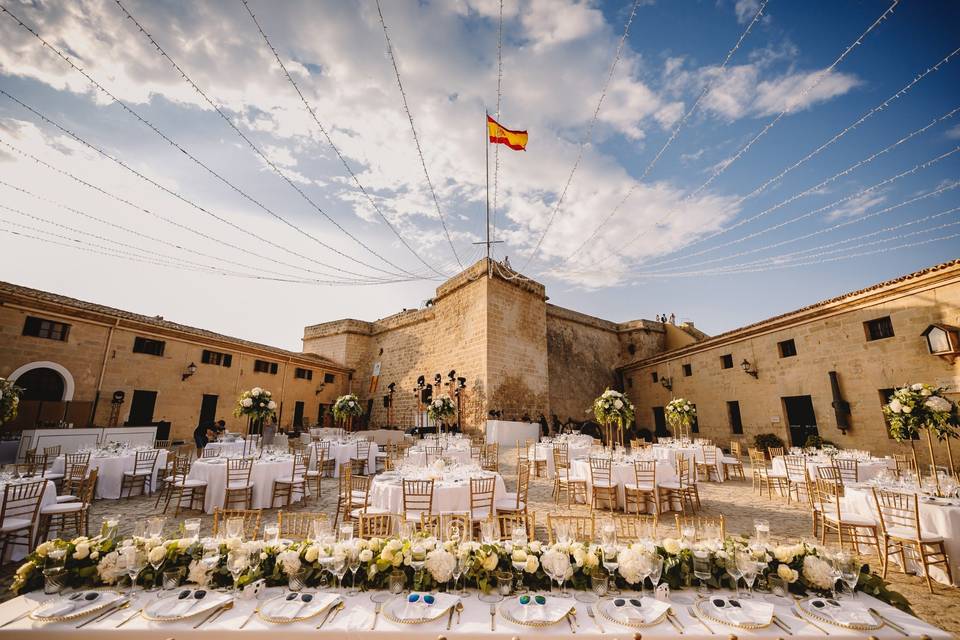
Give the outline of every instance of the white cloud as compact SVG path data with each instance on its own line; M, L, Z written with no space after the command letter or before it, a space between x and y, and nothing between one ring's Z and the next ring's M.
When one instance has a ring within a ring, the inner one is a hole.
M946 134L947 138L952 139L960 139L960 125L955 125L947 130Z
M834 220L846 218L858 218L874 207L884 203L887 199L886 195L876 192L868 192L859 195L846 201L838 207L828 212L826 217L830 220Z

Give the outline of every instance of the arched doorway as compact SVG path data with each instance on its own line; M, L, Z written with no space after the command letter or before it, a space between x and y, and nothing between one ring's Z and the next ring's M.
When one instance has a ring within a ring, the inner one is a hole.
M64 378L55 370L44 367L29 370L17 379L16 384L24 389L22 399L28 401L51 401L58 402L63 399L65 387Z

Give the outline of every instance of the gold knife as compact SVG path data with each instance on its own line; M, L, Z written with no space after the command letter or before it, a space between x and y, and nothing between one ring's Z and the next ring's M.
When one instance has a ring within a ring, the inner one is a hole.
M565 616L568 622L572 634L576 634L576 626L574 622L570 611L569 610Z
M336 618L339 612L345 608L345 603L341 600L335 608L330 619L330 623Z
M704 626L711 635L714 633L710 626L706 624L706 623L698 613L694 606L688 606L688 610L689 614L703 626Z
M375 630L382 605L381 603L377 603L375 607L374 616L370 629L371 631Z
M331 617L333 615L335 615L335 611L338 611L343 605L342 601L338 601L338 602L330 606L327 610L320 624L315 627L317 629L321 629Z
M605 629L600 621L599 617L596 613L596 607L590 604L587 608L588 615L591 617L596 625L600 630L602 634L605 634Z
M666 618L670 623L680 634L684 634L684 627L672 612L672 610L668 610L666 614Z
M114 613L125 608L130 604L130 600L126 600L112 607L107 610L79 624L75 628L79 629L84 627L89 624L105 619Z
M496 631L496 605L491 603L490 607L491 627L491 631Z
M7 621L2 624L0 624L0 628L3 628L28 616L34 609L31 609L17 616L12 619Z
M219 616L219 614L233 606L233 601L229 601L217 607L210 613L192 628L197 629L207 622L214 620Z
M446 628L448 631L451 630L452 623L455 607L455 605L451 605L448 609L448 620Z
M123 620L117 624L114 628L119 628L123 626L127 623L141 614L144 608L140 608L134 613Z
M252 619L259 611L259 606L257 606L247 617L239 627L239 629L243 629Z
M806 623L815 628L825 635L829 636L831 634L827 630L811 620L806 616L802 615L799 607L795 606L791 608L791 612L803 622Z
M776 626L790 635L794 635L792 631L786 623L781 620L778 616L774 615L772 618L772 621Z
M881 622L905 636L909 635L903 627L898 624L894 623L885 617L881 614L874 608L868 608L869 612L871 613L881 620Z

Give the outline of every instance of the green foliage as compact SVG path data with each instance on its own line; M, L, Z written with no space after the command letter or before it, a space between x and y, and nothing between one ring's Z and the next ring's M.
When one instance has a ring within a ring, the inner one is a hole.
M771 433L765 433L763 434L759 434L754 437L754 446L761 451L765 451L770 448L785 448L785 443L781 438L775 434Z

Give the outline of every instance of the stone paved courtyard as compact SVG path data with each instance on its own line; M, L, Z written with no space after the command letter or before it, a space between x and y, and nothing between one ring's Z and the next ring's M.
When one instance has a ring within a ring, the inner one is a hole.
M710 516L724 515L727 533L752 532L754 519L761 518L770 521L772 537L789 540L810 539L810 519L807 511L778 498L770 500L753 494L749 480L701 484L702 514ZM892 588L906 596L918 617L956 634L960 634L960 589L934 583L934 596L929 594L921 577L907 576L892 569L888 576ZM154 509L154 499L138 497L119 501L102 500L95 503L92 510L91 525L95 530L104 515L121 515L121 535L129 535L135 520L160 512ZM546 539L545 522L547 513L561 511L551 498L551 482L545 478L532 478L530 490L530 510L536 514L538 537ZM333 516L336 505L336 482L325 482L321 498L292 506L291 510L325 512ZM501 454L501 470L510 491L515 483L515 463L512 451ZM10 598L9 586L16 564L7 564L0 573L4 600ZM666 514L659 526L659 536L677 536L672 514ZM212 515L201 514L203 535L212 531ZM167 532L172 535L177 525L170 509ZM274 519L276 510L264 510L263 521ZM865 556L872 565L880 565L874 556ZM589 513L588 507L579 506L574 511ZM196 512L187 512L186 517L197 517Z

